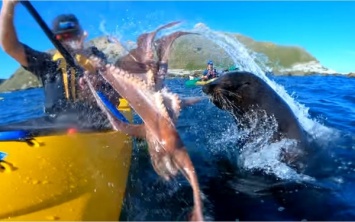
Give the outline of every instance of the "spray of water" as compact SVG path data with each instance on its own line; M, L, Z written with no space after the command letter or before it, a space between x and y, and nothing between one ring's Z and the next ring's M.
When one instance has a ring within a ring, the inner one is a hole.
M82 45L80 41L74 40L68 40L70 41L66 41L62 44L68 47L66 48L71 50L70 51L74 52L74 53L79 51L82 50Z
M203 36L212 41L222 48L230 57L234 61L235 65L239 66L241 70L249 71L255 74L261 78L281 96L288 104L292 110L295 114L303 128L309 133L315 137L322 137L328 135L333 132L330 129L322 125L316 121L311 119L308 113L308 108L294 100L286 91L283 86L279 85L275 82L269 79L265 74L264 70L262 70L256 62L252 55L250 55L249 50L241 43L236 38L224 33L212 30L203 24L199 23L195 25L192 31L198 33ZM268 67L264 65L263 69L268 69Z
M276 131L278 126L275 117L269 116L264 112L258 112L252 111L245 114L243 118L249 123L249 127L238 128L235 123L222 126L224 129L220 136L217 135L208 140L209 145L212 154L222 154L227 158L235 165L245 170L250 171L261 170L265 173L274 175L281 179L294 180L313 180L313 178L297 173L294 169L290 167L281 160L282 150L292 152L292 149L297 149L297 141L290 139L284 139L274 143L273 136ZM243 146L236 146L236 141L247 141Z
M256 117L251 116L252 122L252 126L248 127L245 132L229 133L218 140L210 141L213 143L222 143L227 144L231 140L236 141L235 138L231 138L230 135L238 135L238 139L253 134L254 139L245 144L242 151L239 146L232 150L229 150L227 156L231 157L233 162L237 162L242 168L249 170L262 169L264 172L273 174L283 179L313 179L307 176L299 174L280 160L281 149L292 149L296 146L295 141L285 139L276 143L272 142L271 138L277 127L277 123L275 119L272 124L260 116ZM199 23L191 31L196 32L217 44L232 58L234 64L242 70L248 71L253 73L260 77L282 97L290 107L295 114L303 128L314 137L322 137L334 132L316 121L311 119L308 113L308 108L300 104L289 95L284 88L268 78L264 73L270 69L259 59L259 66L255 60L260 58L253 51L249 50L234 37L228 34L211 30L203 24ZM233 154L238 153L238 156Z

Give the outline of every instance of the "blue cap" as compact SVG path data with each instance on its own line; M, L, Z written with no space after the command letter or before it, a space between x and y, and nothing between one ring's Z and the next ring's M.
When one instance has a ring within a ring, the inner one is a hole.
M206 63L209 65L213 65L213 64L212 60L210 60Z
M81 27L77 18L74 14L62 14L60 15L59 15L53 20L52 25L52 32L57 35L57 34L68 33L66 32L71 32L79 34L83 33Z

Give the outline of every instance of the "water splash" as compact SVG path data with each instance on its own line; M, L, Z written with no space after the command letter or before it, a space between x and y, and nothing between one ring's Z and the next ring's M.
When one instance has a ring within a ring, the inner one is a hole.
M210 143L215 143L216 147L221 147L217 144L224 143L223 148L218 148L212 152L224 153L232 162L237 164L244 169L249 171L260 169L267 173L273 174L282 179L305 180L313 180L313 178L298 173L280 160L280 154L282 149L294 149L296 144L294 140L285 139L275 143L271 138L277 127L277 122L275 119L272 125L267 119L263 119L262 116L256 117L251 116L252 121L248 121L253 124L243 132L232 133L228 132L220 140L213 139ZM328 140L331 134L334 136L337 133L309 117L308 108L298 102L287 93L284 87L271 80L265 75L265 71L269 71L267 66L258 57L255 53L248 49L242 44L234 36L215 31L210 29L202 23L198 23L192 31L198 33L203 36L212 41L223 49L240 69L254 73L261 78L280 95L290 107L301 125L311 136ZM225 149L227 144L235 142L237 138L231 138L230 135L236 135L240 139L253 133L253 140L248 142L244 145L241 151L239 146L232 149ZM236 131L235 127L229 130ZM260 64L255 63L257 59Z
M240 163L244 169L249 170L262 169L265 173L269 174L273 174L281 179L292 180L306 180L313 181L314 179L306 175L298 174L295 170L291 168L286 164L280 161L279 158L281 151L280 147L293 149L296 144L294 140L284 139L276 143L266 144L258 147L259 151L255 152L250 148L255 147L253 143L248 144L243 150L239 158Z
M127 53L133 48L131 47L136 47L136 45L130 45L129 42L124 43L122 40L122 35L119 31L117 26L115 30L116 31L110 31L112 32L107 31L106 25L106 21L104 20L103 19L100 23L99 28L100 32L102 32L106 37L109 43L116 43L121 44L121 46L125 49L125 53Z
M300 174L280 160L282 149L287 150L297 149L297 141L289 139L283 139L277 142L273 142L273 136L278 127L275 117L269 116L264 112L256 112L252 111L245 114L244 118L248 119L248 127L237 128L236 124L227 125L223 125L224 130L223 131L219 138L213 137L208 142L210 145L212 154L222 154L226 157L236 166L247 171L261 170L267 174L274 175L281 179L292 180L312 180L314 179L306 175ZM245 145L236 146L236 141L246 141Z
M238 41L234 38L228 35L221 32L214 31L210 29L206 26L201 23L199 23L194 26L193 32L196 32L210 40L221 47L228 54L235 64L239 66L241 70L251 71L259 76L263 76L264 74L263 70L257 65L249 54L247 49Z
M303 128L311 135L315 137L322 137L329 136L329 134L335 132L330 129L316 121L311 119L308 112L309 108L308 108L294 100L287 92L284 87L269 79L265 74L268 68L265 64L262 70L259 65L255 62L255 58L251 56L248 49L234 37L228 34L212 30L208 27L201 23L195 25L192 31L198 33L203 36L212 41L226 51L233 61L234 61L235 65L239 66L241 70L249 71L255 74L261 78L281 96L288 104L298 119Z
M232 162L236 163L245 170L251 171L261 169L266 173L273 174L282 179L305 180L313 180L306 175L299 174L280 160L281 149L292 149L296 146L295 141L285 139L278 142L272 142L272 136L277 128L277 120L272 121L272 124L261 116L256 117L251 114L251 126L245 127L246 131L237 133L231 135L238 135L239 139L243 137L251 135L254 140L249 140L243 147L242 151L240 146L228 151L224 150L223 152L227 152L227 156ZM269 79L265 74L268 68L265 64L262 68L256 63L255 53L249 50L234 37L229 34L225 34L221 32L214 31L200 23L194 26L193 32L196 32L212 41L223 49L230 57L236 66L243 70L251 72L260 77L284 99L294 113L302 126L308 133L314 137L329 137L329 133L334 132L316 121L311 119L308 113L308 108L294 100L286 91L284 87ZM230 135L222 139L224 143L226 138L230 139ZM214 140L212 143L219 142ZM257 61L262 64L261 60ZM236 140L232 139L235 143Z

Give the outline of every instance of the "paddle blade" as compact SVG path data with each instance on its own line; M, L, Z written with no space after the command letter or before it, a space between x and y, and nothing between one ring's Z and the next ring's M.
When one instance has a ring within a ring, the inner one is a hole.
M196 79L192 80L188 80L185 82L185 86L190 87L196 86L196 83L201 79Z

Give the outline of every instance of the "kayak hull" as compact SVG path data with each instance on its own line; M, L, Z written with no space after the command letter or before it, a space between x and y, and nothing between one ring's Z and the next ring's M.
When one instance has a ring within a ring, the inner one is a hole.
M209 83L217 79L218 78L214 78L206 81L194 79L191 79L185 82L185 85L188 86L201 86Z
M7 154L0 163L0 205L0 220L57 220L84 221L89 220L102 221L119 220L125 193L131 158L132 148L131 138L120 132L110 132L76 133L34 137L27 141L0 141L0 151ZM132 114L129 108L124 108L120 111L131 121Z
M218 78L214 78L206 81L198 81L194 84L199 86L207 84L211 82L212 82Z

